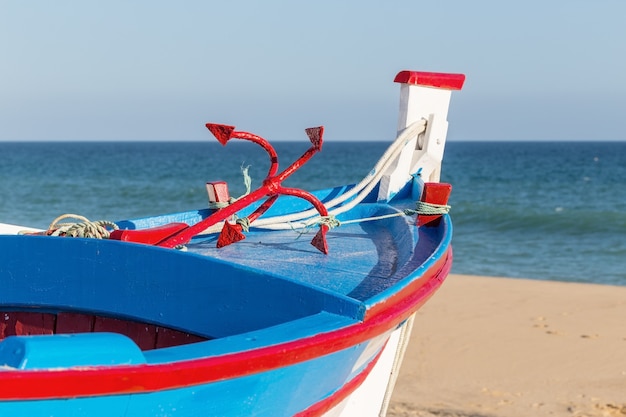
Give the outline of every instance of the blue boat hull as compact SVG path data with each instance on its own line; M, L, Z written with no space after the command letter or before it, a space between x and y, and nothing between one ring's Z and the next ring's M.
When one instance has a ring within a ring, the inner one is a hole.
M354 260L352 268L356 276L363 267L370 271L370 281L360 286L350 281L348 269L337 270L336 264L319 254L319 264L307 265L307 270L328 269L328 275L317 279L334 279L334 273L346 276L345 281L334 283L333 291L313 285L305 274L298 280L289 279L298 263L290 260L283 269L274 267L273 272L260 261L256 267L228 263L229 256L239 256L235 245L232 252L220 252L220 259L209 256L206 242L200 241L185 253L143 245L88 239L52 239L40 236L0 236L0 245L5 248L0 258L0 278L4 285L0 305L13 311L36 311L51 314L62 311L95 311L102 315L124 318L186 331L207 340L168 348L130 351L127 345L111 340L69 340L58 355L48 354L62 336L11 336L0 344L0 360L22 370L0 370L1 413L26 413L30 415L184 416L201 415L322 415L308 410L326 410L351 392L350 381L360 381L374 366L391 332L399 327L441 284L451 265L450 237L452 229L447 215L437 227L418 228L403 219L394 232L417 245L404 258L396 253L391 268L383 258ZM93 343L109 346L104 359L95 354L79 362L80 352L95 351ZM328 236L336 247L355 238L356 231ZM265 250L275 244L270 241L245 250L262 258ZM26 356L14 358L11 340L19 340ZM137 358L133 363L115 362L110 353L118 348L120 358ZM374 231L358 226L365 242ZM381 279L392 284L387 291L380 291ZM299 253L297 239L291 249ZM40 372L66 367L66 371ZM138 256L145 261L141 265L134 261ZM394 263L401 257L404 266Z
M362 344L319 358L265 372L232 379L182 388L136 394L125 394L69 399L26 401L8 401L0 403L0 415L27 415L32 417L69 416L152 416L264 416L271 417L296 415L332 394L340 387L359 375L375 357L363 357L367 348L382 348L380 341ZM364 363L357 370L352 369L355 363Z

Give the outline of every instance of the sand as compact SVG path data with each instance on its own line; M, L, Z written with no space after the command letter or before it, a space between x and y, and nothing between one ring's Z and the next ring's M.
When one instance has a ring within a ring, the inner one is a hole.
M397 383L387 416L449 417L453 416L490 417L575 416L626 416L626 287L456 275L450 275L440 290L417 314L411 339Z

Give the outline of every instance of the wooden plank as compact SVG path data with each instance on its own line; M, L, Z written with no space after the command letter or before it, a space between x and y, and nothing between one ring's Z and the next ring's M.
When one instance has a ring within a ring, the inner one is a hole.
M110 332L122 334L130 338L143 350L149 350L164 347L169 347L207 340L205 338L171 329L144 323L107 317L101 317L88 314L67 312L61 312L57 314L30 312L0 312L0 341L8 336L21 335L67 334L98 332Z
M157 326L143 323L134 323L134 332L136 339L133 339L138 346L142 350L150 350L156 348L157 336Z
M15 324L17 317L13 312L2 312L0 315L0 340L5 338L9 336L15 335Z
M19 313L16 325L16 333L20 335L36 335L53 334L56 320L56 315L47 313Z
M96 317L94 324L94 332L112 332L122 334L130 338L143 350L155 349L157 334L156 326L150 325L143 323L136 322L105 317Z
M0 339L15 335L34 335L53 334L56 319L54 314L33 312L0 312Z
M202 337L182 332L172 329L162 327L158 327L157 331L156 348L160 348L169 347L193 343L203 341L208 339Z
M93 331L95 317L93 315L80 313L61 312L57 314L56 333L59 334L88 333Z

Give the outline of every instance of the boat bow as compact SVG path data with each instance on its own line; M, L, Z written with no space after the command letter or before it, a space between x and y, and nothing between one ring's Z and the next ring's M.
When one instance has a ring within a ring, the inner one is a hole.
M280 173L277 154L265 138L224 125L206 125L223 145L236 138L255 142L267 150L271 163L264 185L239 200L230 199L225 182L209 182L208 192L214 206L197 210L115 222L115 229L99 235L109 239L52 236L54 230L19 233L20 227L0 224L0 311L5 319L0 325L0 414L44 416L52 413L97 416L211 415L230 416L344 416L385 414L415 314L443 282L452 265L452 225L447 210L451 186L439 182L447 129L447 114L451 91L461 89L464 75L403 71L394 80L402 85L397 138L361 182L312 192L286 187L282 182L322 148L323 127L306 130L312 147ZM313 234L312 245L301 235Z

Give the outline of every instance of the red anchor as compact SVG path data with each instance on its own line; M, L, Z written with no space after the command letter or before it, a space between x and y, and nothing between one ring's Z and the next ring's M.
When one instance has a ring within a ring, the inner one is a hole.
M267 176L263 182L262 186L229 205L220 209L205 219L195 224L184 228L158 242L158 246L173 248L179 245L188 243L193 237L213 225L221 221L226 221L218 239L217 247L221 247L244 239L243 228L240 224L231 224L226 220L237 212L264 197L268 197L266 201L247 217L250 224L268 210L277 199L279 195L290 195L305 199L312 204L321 216L328 216L328 211L321 201L309 192L300 189L283 187L282 182L297 170L322 148L323 127L309 128L304 130L313 145L299 158L283 171L277 174L278 168L278 157L273 147L263 138L252 133L235 131L235 126L206 123L207 127L222 145L226 145L230 139L241 139L251 141L258 144L268 152L270 159L270 165ZM326 255L328 252L326 234L329 228L326 224L320 224L320 229L310 243Z

